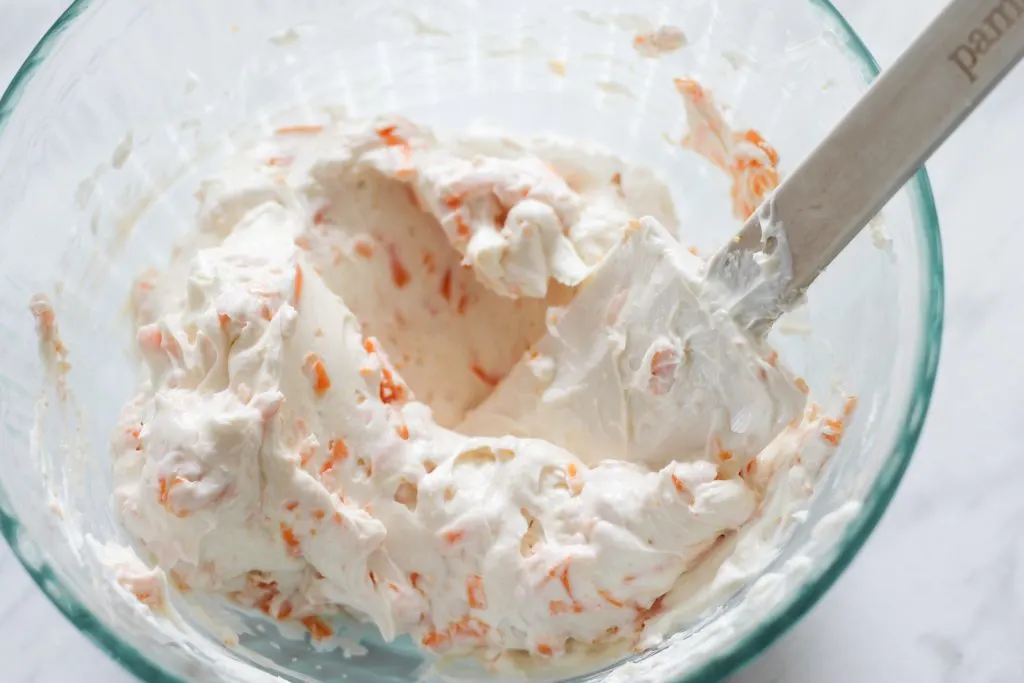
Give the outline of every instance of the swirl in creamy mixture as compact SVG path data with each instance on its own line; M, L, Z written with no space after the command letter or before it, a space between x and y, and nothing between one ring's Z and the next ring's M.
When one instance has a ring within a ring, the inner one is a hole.
M406 632L425 647L443 653L525 651L544 658L560 654L573 644L639 643L667 594L716 544L756 516L767 484L756 472L777 434L791 449L823 430L821 416L802 421L806 386L783 367L774 351L741 331L713 302L714 293L699 277L701 263L679 239L668 192L648 171L627 166L602 150L545 137L521 143L490 134L445 141L401 118L365 126L295 127L241 156L201 189L198 230L165 274L145 281L134 299L147 380L124 414L114 439L116 503L127 528L181 588L217 593L280 620L299 620L320 640L331 635L329 616L341 610L376 625L387 640Z

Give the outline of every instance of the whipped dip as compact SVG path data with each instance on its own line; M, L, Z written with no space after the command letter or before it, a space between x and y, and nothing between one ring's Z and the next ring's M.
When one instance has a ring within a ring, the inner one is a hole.
M281 622L302 624L315 642L331 639L339 613L376 626L387 641L404 634L437 654L476 654L493 664L523 653L544 660L584 648L641 649L658 644L677 618L728 594L747 575L730 562L759 551L811 493L814 476L841 437L844 419L825 416L774 351L731 319L676 222L669 190L650 170L630 166L598 146L550 137L517 140L486 130L450 139L395 117L369 122L287 126L243 153L199 189L197 225L165 270L142 277L131 297L144 378L138 394L125 408L113 438L115 508L151 565L178 591L218 595ZM724 135L715 119L692 142L723 168L742 156L768 155L767 146L748 135ZM739 212L763 182L741 164L733 198ZM691 86L679 86L692 109L707 104ZM146 574L145 599L159 595Z

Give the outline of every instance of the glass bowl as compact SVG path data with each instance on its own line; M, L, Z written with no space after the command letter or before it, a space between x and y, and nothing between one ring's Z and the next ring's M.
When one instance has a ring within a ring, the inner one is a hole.
M483 119L516 133L548 131L601 142L628 159L657 169L670 182L682 227L704 252L734 232L725 177L677 143L685 131L682 103L672 87L673 77L694 77L714 92L732 122L756 128L781 152L783 173L806 155L866 87L878 68L850 28L826 0L645 0L567 3L410 0L361 3L333 0L182 0L172 3L139 3L134 0L77 0L31 53L0 103L0 202L6 217L0 227L1 420L0 514L4 535L36 582L78 628L133 673L148 681L403 681L415 678L422 658L409 643L383 644L375 633L355 634L371 652L349 660L257 625L233 648L196 612L186 621L156 620L117 590L96 549L107 540L127 542L111 511L107 437L121 406L137 386L124 301L135 276L148 267L165 265L176 238L189 229L196 181L283 114L364 116L393 111L449 131ZM922 170L812 288L807 305L776 327L772 342L817 391L827 393L836 381L860 398L856 417L822 477L809 508L794 520L776 557L730 599L699 618L659 647L577 680L600 681L710 681L728 674L762 650L804 614L849 563L878 521L910 460L931 395L940 342L943 284L938 224L927 176ZM40 364L28 300L38 291L51 297L71 365L64 394ZM688 45L656 59L642 57L632 47L635 33L663 23L683 28Z

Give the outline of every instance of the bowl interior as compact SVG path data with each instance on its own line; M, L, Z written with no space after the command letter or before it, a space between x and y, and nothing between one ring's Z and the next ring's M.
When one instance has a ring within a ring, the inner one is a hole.
M192 228L197 182L248 143L283 123L395 112L447 132L483 121L515 134L547 131L604 144L629 161L652 167L670 183L683 234L706 254L735 231L726 176L679 144L687 129L673 77L694 77L713 92L735 127L754 127L781 152L783 174L807 154L857 97L875 71L869 56L832 8L823 2L736 0L593 2L554 6L538 0L498 4L470 0L360 3L321 0L137 3L127 0L78 0L37 49L0 105L0 202L8 212L0 231L1 310L0 389L4 465L0 493L5 535L41 586L80 628L147 681L272 681L276 673L301 680L402 681L415 679L423 660L410 642L383 643L376 634L353 626L349 637L369 648L369 655L346 660L237 614L219 616L249 623L240 648L225 648L220 632L193 610L186 624L157 620L115 589L94 548L108 540L127 542L111 511L106 439L122 405L134 392L138 381L125 305L135 275L166 264L176 239ZM858 411L808 510L785 531L786 541L777 557L721 607L700 616L660 648L586 680L714 680L760 650L812 604L856 552L887 503L914 447L930 395L941 327L942 271L934 208L923 171L815 284L805 305L777 325L771 342L825 403L849 392L858 396ZM63 399L40 364L27 301L37 291L52 297L72 365ZM633 49L633 36L663 23L683 28L688 45L658 59L644 58Z

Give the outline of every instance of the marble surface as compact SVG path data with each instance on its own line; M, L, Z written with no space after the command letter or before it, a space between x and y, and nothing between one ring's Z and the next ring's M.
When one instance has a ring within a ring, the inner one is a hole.
M1019 293L1024 289L1024 270L1017 262L1024 250L1024 213L1015 203L1022 195L1020 158L1024 157L1024 70L1022 66L929 163L942 224L948 283L947 325L939 376L930 415L914 461L884 520L849 569L809 615L729 683L868 683L898 681L954 683L1007 683L1024 681L1024 532L1024 469L1016 459L1024 454L1024 440L1016 429L1024 408L1024 370L1018 338L1024 331ZM127 683L134 680L77 632L37 590L5 545L0 550L0 681L7 683ZM944 0L835 0L884 65L944 6ZM62 8L63 0L0 0L0 82L4 83Z

